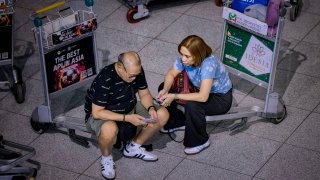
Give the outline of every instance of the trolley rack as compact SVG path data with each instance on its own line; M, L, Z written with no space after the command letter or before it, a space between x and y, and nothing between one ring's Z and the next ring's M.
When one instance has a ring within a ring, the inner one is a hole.
M30 158L35 155L35 149L29 146L24 145L13 142L12 141L4 140L3 136L0 133L0 178L1 180L24 179L35 179L36 175L37 175L37 171L40 167L40 164L36 161L31 160ZM31 166L26 166L25 162L27 162L33 165Z
M287 115L286 107L280 95L274 91L274 84L282 31L284 26L285 9L280 9L280 16L278 22L277 32L275 37L271 37L267 36L267 30L268 26L264 23L224 6L223 13L224 23L222 41L222 48L220 54L221 60L226 66L229 72L237 76L267 89L264 107L255 106L249 107L235 107L230 110L228 114L216 116L208 116L206 121L214 121L236 119L241 119L240 123L233 125L230 129L232 133L237 132L245 128L246 128L247 117L257 116L267 119L276 124L280 123Z
M280 95L273 90L274 86L275 76L282 30L283 30L284 24L285 8L280 15L278 22L277 32L275 37L271 37L267 36L267 24L236 11L227 7L223 7L223 14L224 22L223 27L222 46L220 54L221 60L225 65L229 72L252 83L267 89L264 107L257 106L247 107L232 107L227 114L210 116L206 116L206 122L232 120L242 119L239 123L236 123L229 128L231 135L241 131L247 128L247 121L249 117L258 116L266 119L275 124L279 123L285 118L287 113L285 105ZM179 109L184 110L180 105Z
M37 107L33 112L30 120L33 130L40 134L51 127L63 127L68 129L70 138L81 145L88 146L88 142L85 138L75 134L75 130L88 132L84 123L79 123L79 118L66 117L63 113L55 117L52 107L52 98L57 98L72 92L91 83L92 81L99 72L99 64L96 58L96 44L95 31L97 27L97 22L96 15L92 10L93 0L86 0L85 3L90 10L80 10L74 11L69 7L63 7L58 12L59 18L51 21L48 16L40 17L40 13L65 5L64 1L57 2L49 6L36 11L31 17L34 21L35 28L33 30L39 50L40 60L40 67L43 81L43 85L45 98L45 102ZM67 11L71 11L66 16L61 13ZM44 24L41 21L46 18L48 22ZM82 118L80 121L85 122Z
M13 38L13 23L14 17L13 19L15 0L0 0L0 17L1 15L0 24L0 36L1 42L0 47L0 70L2 70L6 80L0 82L0 85L8 86L12 92L18 104L19 103L23 103L25 99L25 84L23 83L22 76L20 69L14 65ZM1 66L5 66L7 65L11 65L10 70L11 72L7 72L7 69Z

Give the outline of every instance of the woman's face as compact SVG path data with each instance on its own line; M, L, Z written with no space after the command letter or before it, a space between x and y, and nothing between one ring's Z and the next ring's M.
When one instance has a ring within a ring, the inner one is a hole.
M181 46L180 51L181 56L183 64L188 65L186 66L193 65L194 63L193 57L190 52L185 46Z

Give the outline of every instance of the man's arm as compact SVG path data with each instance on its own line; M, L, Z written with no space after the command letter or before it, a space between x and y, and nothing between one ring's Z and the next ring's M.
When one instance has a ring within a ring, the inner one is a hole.
M113 112L104 108L104 107L96 105L93 102L92 105L92 115L95 120L104 120L119 121L128 122L136 126L143 125L144 125L148 124L141 120L145 117L143 117L137 114L121 114Z
M116 113L106 109L104 107L96 105L97 104L92 103L92 115L94 119L105 120L122 121L123 121L123 116L125 115L117 113Z
M147 109L151 106L153 106L153 99L151 94L148 88L142 90L138 90L138 94L141 102L143 106Z

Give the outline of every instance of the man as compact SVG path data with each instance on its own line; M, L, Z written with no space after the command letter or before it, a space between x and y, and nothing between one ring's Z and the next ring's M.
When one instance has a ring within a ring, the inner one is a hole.
M157 156L145 150L141 145L150 138L164 126L168 119L169 115L167 111L164 107L156 107L153 103L153 99L148 88L144 72L141 65L141 61L137 53L130 51L119 55L117 62L107 66L102 69L93 82L87 94L85 106L86 118L86 126L97 135L99 145L102 155L101 161L102 175L109 180L115 178L115 173L114 164L112 156L112 148L114 144L130 139L123 149L123 155L126 157L132 157L141 159L147 161L154 161L159 160ZM146 122L145 118L149 117L156 120L152 122ZM136 134L137 126L143 126L140 132ZM140 100L138 103L136 97L136 92L138 93Z

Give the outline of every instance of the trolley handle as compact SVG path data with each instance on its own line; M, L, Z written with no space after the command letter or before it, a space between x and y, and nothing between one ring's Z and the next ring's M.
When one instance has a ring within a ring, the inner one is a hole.
M65 1L61 1L57 2L46 7L36 10L35 13L36 14L42 13L58 7L61 6L63 6L65 3Z
M59 10L58 13L60 17L62 17L61 12L63 12L67 10L71 10L73 15L74 11L69 5L68 7L66 7L62 9Z
M60 13L69 9L71 8L69 7L65 7L67 8L64 8L60 10L59 9L59 13Z

